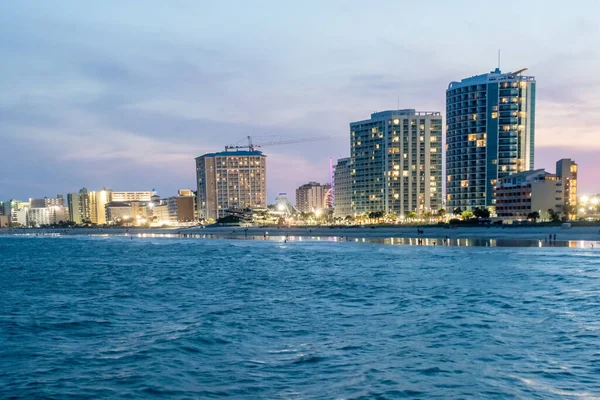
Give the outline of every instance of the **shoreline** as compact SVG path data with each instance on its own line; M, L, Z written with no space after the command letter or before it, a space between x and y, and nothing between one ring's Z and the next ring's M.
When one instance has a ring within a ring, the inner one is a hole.
M152 228L93 228L47 229L34 228L24 229L0 229L0 237L6 236L127 236L144 238L151 237L210 239L295 241L307 240L341 242L362 242L397 245L452 246L503 247L559 247L600 248L600 227L577 227L566 229L559 227L460 227L452 229L440 227L310 227L303 228L291 227L232 227Z

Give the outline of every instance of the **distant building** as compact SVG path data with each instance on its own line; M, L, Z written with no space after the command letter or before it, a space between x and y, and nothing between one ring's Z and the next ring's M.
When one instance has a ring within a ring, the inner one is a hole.
M557 161L556 166L556 173L562 180L564 192L564 200L563 209L568 211L567 214L572 215L577 214L577 184L578 166L575 162L568 158Z
M38 227L42 225L48 225L51 223L50 212L50 207L33 207L28 209L27 216L27 222L26 226L33 227Z
M187 223L196 221L195 205L194 196L175 196L167 199L167 206L168 218L169 222L174 223Z
M496 187L496 213L499 218L512 221L517 220L527 220L529 213L538 212L542 220L550 220L550 215L548 210L552 210L558 214L563 212L564 197L563 184L559 176L548 173L543 169L537 169L539 170L527 171L505 177L500 179Z
M78 193L71 193L67 194L69 216L69 220L77 224L81 224L85 221L91 221L90 212L91 214L90 205L90 198L88 190L86 188L82 188Z
M111 224L123 222L126 223L131 223L131 221L135 219L135 213L131 203L125 202L110 202L105 205L107 223Z
M436 211L442 208L442 117L440 112L420 112L413 109L406 109L372 113L371 119L350 123L351 144L352 210L360 214L379 211L396 213L399 217L415 211L419 214Z
M196 158L198 215L200 219L217 219L226 215L226 211L230 209L240 209L258 207L266 208L266 157L261 151L224 151L226 152L210 153Z
M10 216L10 202L4 201L6 202L0 201L0 216Z
M104 188L103 190L97 191L89 192L90 214L90 219L93 224L103 225L107 223L106 212L106 204L112 202L112 190Z
M352 204L352 179L350 158L343 158L338 160L334 170L334 188L333 186L334 194L334 216L340 218L345 218L346 216L353 215Z
M111 201L116 202L130 202L134 201L141 202L150 202L154 193L153 191L113 191L111 194Z
M163 204L159 204L154 206L153 209L153 222L159 225L167 225L171 224L170 218L169 215L169 210L168 205L169 204L165 203Z
M326 208L326 198L331 188L329 184L322 185L316 182L308 182L310 183L300 186L296 191L296 207L298 211L307 213L312 212Z
M62 207L66 206L64 197L58 194L56 198L48 198L46 197L42 199L31 199L30 202L30 207L33 208L41 208L55 206L60 206Z
M30 207L30 202L28 202L12 199L9 203L11 225L15 225L15 224L23 226L27 226L27 217L28 211Z
M0 228L4 228L8 227L9 221L9 216L7 215L0 215Z
M503 73L497 69L489 73L475 76L450 83L446 92L446 179L447 205L450 211L456 209L471 210L477 207L493 210L495 203L495 189L499 180L510 175L533 169L534 163L536 83L534 77L520 75L524 70L508 73Z

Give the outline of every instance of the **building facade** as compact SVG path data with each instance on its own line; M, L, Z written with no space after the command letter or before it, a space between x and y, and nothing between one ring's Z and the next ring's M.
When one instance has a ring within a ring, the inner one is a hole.
M556 162L556 173L561 179L563 183L564 193L564 198L563 211L570 216L574 216L577 212L577 208L578 204L577 199L577 184L578 166L575 162L568 158L562 159Z
M57 198L48 198L46 197L42 199L30 199L30 208L42 208L56 206L62 207L66 206L65 200L62 195L57 195Z
M224 151L226 152L210 153L196 158L198 218L203 219L217 219L227 215L227 209L240 209L258 207L265 208L267 204L266 189L266 157L261 151Z
M419 214L436 211L442 208L442 118L440 112L419 112L412 109L405 109L374 113L369 120L350 123L351 139L351 154L350 161L352 184L351 204L353 212L360 214L380 211L403 216L411 212Z
M558 214L563 212L564 197L563 183L559 176L548 173L542 169L527 171L511 175L500 179L496 187L496 214L500 219L511 221L528 219L529 214L533 212L538 212L542 220L549 220L550 216L549 209Z
M329 184L322 185L316 182L310 182L307 184L303 185L296 189L296 208L298 211L307 213L312 212L326 208L326 200L331 188Z
M155 193L152 191L113 191L111 194L111 201L116 202L130 202L134 201L141 202L150 202L152 199L152 197Z
M534 77L520 75L524 70L511 73L503 73L498 69L489 73L450 83L446 92L446 113L447 124L446 143L447 205L450 210L456 209L471 210L476 207L494 210L495 204L495 190L498 180L513 174L533 169L534 164L536 83Z
M106 212L106 205L112 201L112 190L105 188L99 191L94 191L89 193L90 213L90 219L93 224L103 225L107 223Z
M91 221L90 214L90 199L88 190L86 188L82 188L78 193L71 193L67 194L69 216L69 220L77 224L81 224L88 221Z
M343 158L338 160L334 170L334 216L337 218L344 218L353 215L352 204L352 179L350 158Z

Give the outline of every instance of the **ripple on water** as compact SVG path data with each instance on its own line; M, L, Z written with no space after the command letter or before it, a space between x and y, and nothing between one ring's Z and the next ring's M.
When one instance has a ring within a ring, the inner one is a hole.
M84 237L56 239L1 237L0 242L0 397L213 398L226 396L244 398L599 398L600 303L597 299L600 260L587 250L562 248L428 248L387 246L365 243L279 242L210 240L91 238Z

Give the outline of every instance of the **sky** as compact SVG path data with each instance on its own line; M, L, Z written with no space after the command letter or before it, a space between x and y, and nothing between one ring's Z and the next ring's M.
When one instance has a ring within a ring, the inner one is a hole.
M173 196L178 188L195 188L195 157L244 141L249 134L256 143L330 136L326 140L266 147L268 200L285 191L293 200L296 187L309 181L329 182L329 159L349 156L349 122L368 118L372 112L400 107L428 111L445 111L445 91L449 82L493 70L497 65L497 51L501 48L501 67L504 72L525 68L537 79L536 137L535 167L553 171L556 159L571 158L580 164L580 192L600 194L600 0L579 0L576 6L567 2L526 0L494 2L470 1L300 1L114 1L90 2L61 0L50 2L23 0L0 2L0 199L27 199L105 187L117 190L157 190L161 196Z

